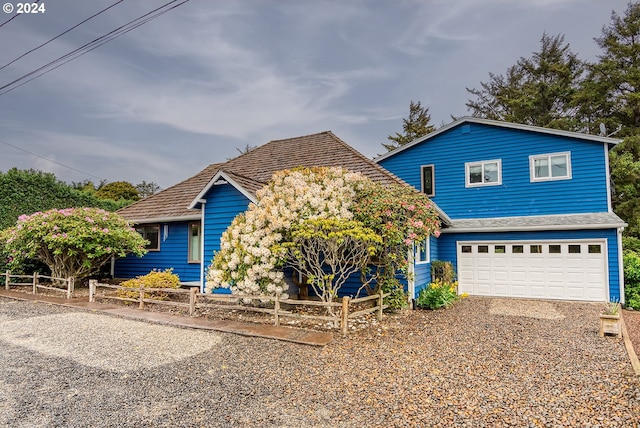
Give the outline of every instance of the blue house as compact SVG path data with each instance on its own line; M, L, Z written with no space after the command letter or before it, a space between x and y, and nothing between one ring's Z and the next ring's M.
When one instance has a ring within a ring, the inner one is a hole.
M459 292L474 295L594 301L624 300L621 236L625 223L612 211L608 151L619 141L612 138L468 117L456 121L376 159L378 164L429 196L440 210L444 228L439 238L433 238L415 255L414 278L408 285L412 298L430 282L430 261L437 260L453 261L459 282Z
M224 163L212 164L194 176L117 212L136 225L136 229L149 241L148 252L142 259L132 256L116 260L112 270L113 277L128 278L149 273L153 269L173 268L183 284L199 285L203 289L205 273L215 251L220 249L220 238L235 216L248 208L249 203L256 201L256 191L266 185L276 171L303 166L338 166L362 173L375 181L385 184L402 183L402 181L346 144L329 131L316 134L281 140L272 141Z

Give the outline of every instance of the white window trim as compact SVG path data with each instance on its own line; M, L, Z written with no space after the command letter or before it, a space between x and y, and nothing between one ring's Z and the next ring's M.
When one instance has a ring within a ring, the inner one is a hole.
M502 176L501 169L502 171L501 163L501 159L495 159L493 160L488 160L469 162L465 162L465 187L474 187L493 186L502 184ZM483 182L479 183L470 183L470 166L481 164L484 172L484 165L490 163L497 163L498 173L498 180L495 182L484 182L484 176L483 178Z
M434 197L435 195L435 165L433 164L428 164L424 165L421 165L420 170L421 185L421 189L422 193L424 193L429 197ZM429 194L426 193L424 187L424 169L427 167L431 167L431 176L432 188L433 192Z
M548 181L569 180L572 178L571 157L571 151L561 152L544 154L532 155L529 156L530 172L530 182L543 182ZM551 177L551 158L556 156L565 156L567 160L567 176L557 177ZM535 177L535 160L545 158L546 158L549 163L549 177Z
M414 256L415 264L425 264L430 263L430 239L428 236L425 240L420 243L421 244L425 245L426 253L426 260L421 260L419 256L420 256L420 252L418 250L418 245L420 244L416 244L414 250Z
M202 259L202 231L201 222L188 222L188 252L187 263L201 263ZM192 234L192 230L194 226L198 227L199 229L200 242L199 243L200 259L193 259L191 250L192 248L192 242L193 238Z

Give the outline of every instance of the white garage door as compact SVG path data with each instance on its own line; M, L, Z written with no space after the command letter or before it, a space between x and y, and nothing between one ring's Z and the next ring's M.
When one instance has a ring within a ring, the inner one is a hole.
M474 295L596 301L608 301L606 239L597 241L543 241L459 242L457 247L459 292Z

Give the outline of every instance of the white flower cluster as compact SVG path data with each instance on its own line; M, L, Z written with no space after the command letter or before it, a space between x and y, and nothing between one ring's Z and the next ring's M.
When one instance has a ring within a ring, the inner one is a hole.
M358 190L368 179L361 174L338 168L315 167L281 171L274 174L270 183L257 193L257 204L251 204L246 212L238 215L221 237L221 246L208 269L206 287L209 292L216 288L231 288L233 293L244 294L283 294L286 290L282 269L285 251L280 245L293 225L306 219L327 218L338 218L349 219L353 217L350 208Z

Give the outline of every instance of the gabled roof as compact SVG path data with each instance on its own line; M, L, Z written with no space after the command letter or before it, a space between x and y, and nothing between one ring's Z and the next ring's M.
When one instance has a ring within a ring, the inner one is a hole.
M218 171L221 164L212 164L194 176L124 208L118 210L118 214L135 223L147 222L145 223L170 221L179 219L183 220L200 219L200 210L190 210L187 208L195 195L212 179Z
M440 128L433 132L397 148L374 159L375 162L379 162L384 159L391 157L418 144L433 138L455 127L465 123L473 123L499 127L552 135L604 143L611 145L617 144L622 140L595 135L561 130L541 127L514 123L473 117L463 117Z
M178 184L118 211L120 215L133 222L154 222L199 219L201 214L199 209L200 201L213 185L221 180L229 182L251 200L255 200L255 193L268 182L276 171L303 166L309 167L313 166L342 167L362 174L377 182L384 184L404 184L403 181L357 151L329 131L293 138L271 141L224 163L212 164L196 175Z
M273 140L248 152L228 161L219 167L224 174L254 196L257 190L267 184L275 172L282 170L305 166L343 167L352 171L361 173L374 181L384 184L405 184L402 180L378 165L348 145L329 130L321 133L280 140ZM199 193L192 201L189 207L194 208L198 206L200 199L204 196L220 177L214 177ZM249 181L246 185L240 180Z

